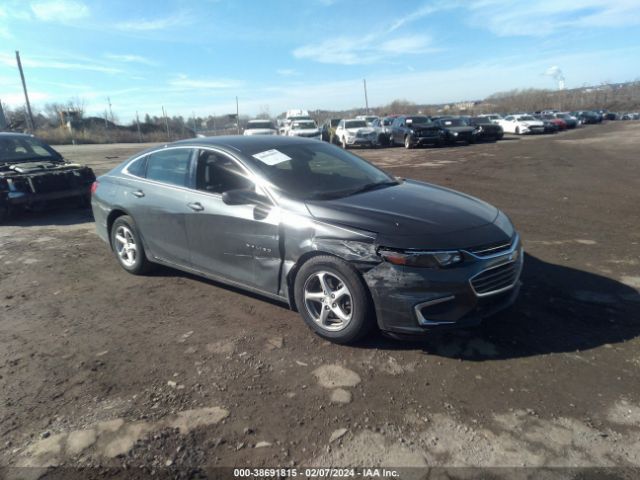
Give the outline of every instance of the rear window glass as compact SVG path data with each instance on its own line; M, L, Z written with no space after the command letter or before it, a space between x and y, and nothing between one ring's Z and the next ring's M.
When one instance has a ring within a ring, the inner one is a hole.
M147 161L146 177L151 180L178 186L187 186L191 153L191 149L170 149L149 154Z
M140 177L144 177L146 173L147 155L136 160L130 164L127 168L127 172L135 176Z

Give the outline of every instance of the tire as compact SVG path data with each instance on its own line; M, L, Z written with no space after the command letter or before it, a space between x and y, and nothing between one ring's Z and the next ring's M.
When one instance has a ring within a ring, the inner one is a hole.
M294 291L296 305L305 322L316 334L333 342L343 344L352 343L365 337L371 330L375 323L371 315L372 310L369 293L359 273L348 263L336 257L324 255L312 258L302 265L295 278ZM330 297L336 292L343 292L338 297Z
M408 134L404 139L404 145L405 149L412 149L413 147L413 145L411 143L410 137Z
M151 270L152 265L148 260L135 224L132 218L126 215L117 218L112 225L110 233L110 237L112 249L121 267L131 274L140 275L147 273Z

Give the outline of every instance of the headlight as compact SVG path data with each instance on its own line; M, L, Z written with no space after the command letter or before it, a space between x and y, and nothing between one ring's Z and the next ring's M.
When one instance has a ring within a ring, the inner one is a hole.
M381 248L378 253L384 260L395 265L401 265L413 267L438 268L450 266L459 263L463 261L462 254L458 251L444 251L424 252L398 251Z
M480 126L478 126L474 131L475 134L478 134L482 132L483 130L484 129Z

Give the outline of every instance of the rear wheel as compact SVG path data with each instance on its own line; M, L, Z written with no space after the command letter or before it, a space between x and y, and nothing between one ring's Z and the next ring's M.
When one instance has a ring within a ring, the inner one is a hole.
M373 328L373 320L370 316L370 302L368 292L358 272L346 262L338 258L324 255L312 258L304 264L296 276L294 288L296 304L300 313L307 324L317 334L336 343L350 343L362 338Z
M126 215L117 218L114 222L111 229L111 242L112 248L121 266L130 273L138 275L146 273L151 270L151 264L147 258L139 235L135 224L132 218Z

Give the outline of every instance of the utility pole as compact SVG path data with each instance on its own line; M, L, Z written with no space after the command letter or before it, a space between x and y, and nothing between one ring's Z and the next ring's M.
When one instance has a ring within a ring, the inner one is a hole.
M197 137L197 128L195 112L193 111L192 110L193 126L194 136Z
M17 64L21 78L26 104L28 117L27 120L29 130L32 131L34 130L34 125L33 116L29 100L26 83L24 75L20 58L19 51L15 51Z
M365 101L366 109L366 113L370 113L369 110L368 98L367 91L366 79L363 79L364 91Z
M238 98L236 95L236 120L237 130L237 134L240 135L239 115L239 107L238 102Z
M138 111L136 111L136 120L137 128L139 143L142 143L142 138L140 126L139 120Z
M2 101L0 99L0 131L4 130L7 126L7 123L5 115L3 109L2 105Z
M109 109L110 121L113 123L115 123L113 114L112 109L112 105L110 99L110 97L107 97L108 105Z
M170 141L170 134L168 121L166 112L164 108L164 106L162 106L162 110L165 121L166 128L167 134L167 141Z

